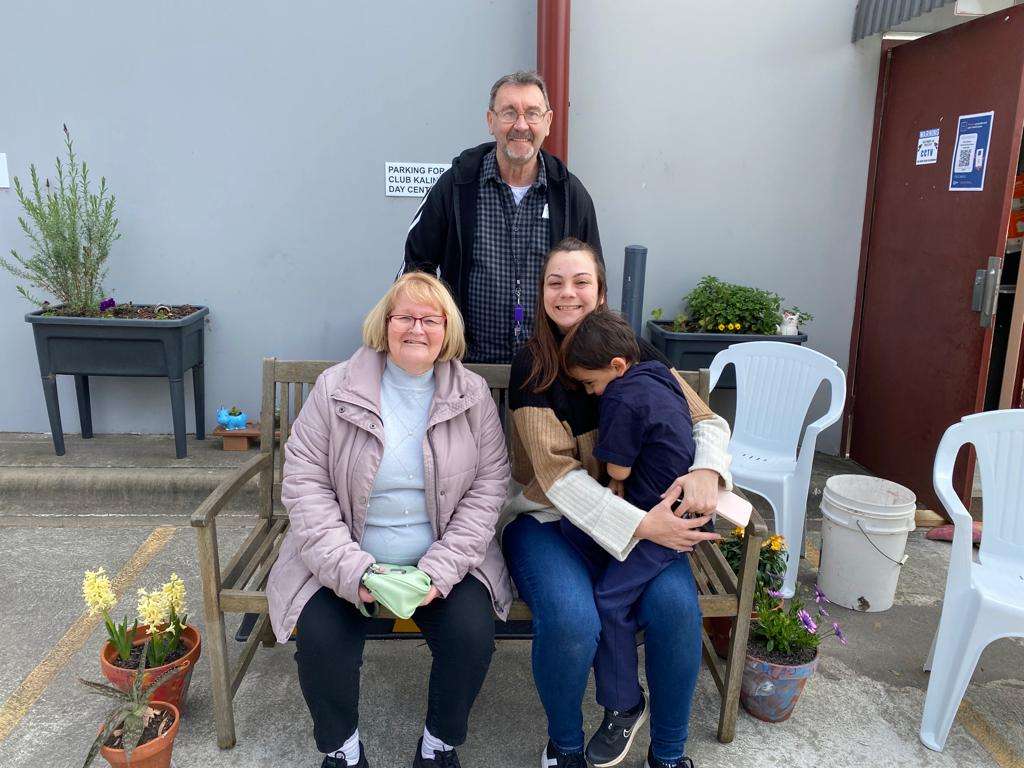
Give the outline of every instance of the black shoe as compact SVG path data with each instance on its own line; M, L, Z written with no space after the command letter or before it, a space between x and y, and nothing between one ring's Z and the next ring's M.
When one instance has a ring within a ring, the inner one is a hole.
M426 759L422 757L422 736L417 743L416 753L413 764L413 768L462 768L455 749L448 751L440 751L436 750L433 752L434 756L432 759Z
M344 757L333 757L326 754L320 768L350 768ZM357 763L351 768L368 768L368 763L363 744L360 740L359 747L359 758Z
M606 710L601 726L588 743L586 749L586 760L596 768L608 768L619 764L627 755L638 730L648 718L648 708L646 696L641 690L641 699L639 711L632 715L626 715L614 710Z
M690 758L685 756L676 761L670 763L659 760L654 757L650 746L649 746L644 766L644 768L694 768L694 763Z
M541 755L540 768L586 768L586 764L583 752L567 753L561 753L553 744L550 740Z

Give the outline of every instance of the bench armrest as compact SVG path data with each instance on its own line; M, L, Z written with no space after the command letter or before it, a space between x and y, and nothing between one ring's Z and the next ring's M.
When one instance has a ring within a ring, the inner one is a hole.
M206 527L228 502L242 487L250 478L257 474L268 466L272 460L272 453L266 452L254 457L237 469L235 473L218 485L194 512L191 517L191 526L196 527Z
M752 509L750 519L748 525L753 525L753 529L756 535L763 539L767 537L769 532L765 522L762 517L756 509Z

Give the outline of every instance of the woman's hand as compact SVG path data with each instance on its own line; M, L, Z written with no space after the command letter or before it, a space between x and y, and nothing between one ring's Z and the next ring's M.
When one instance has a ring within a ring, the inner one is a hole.
M425 606L432 602L435 598L439 597L439 591L436 586L431 585L427 594L419 605L421 606Z
M697 530L710 520L708 516L681 519L672 512L672 504L679 498L680 488L677 481L670 488L661 502L651 509L641 521L634 534L637 538L649 540L655 543L680 552L690 552L700 541L711 541L721 539L718 534Z
M663 500L674 490L676 499L681 494L683 498L675 512L676 515L682 517L688 514L694 514L706 516L713 514L716 510L720 477L718 473L710 469L695 469L684 475L677 478L666 492L662 496Z
M360 600L365 604L373 603L375 602L375 598L371 592L364 586L359 586L358 591L358 595Z

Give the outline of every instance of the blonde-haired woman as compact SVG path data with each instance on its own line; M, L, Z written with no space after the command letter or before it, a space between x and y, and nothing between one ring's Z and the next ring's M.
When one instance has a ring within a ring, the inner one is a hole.
M357 608L374 599L360 581L373 562L416 566L430 577L433 586L413 616L433 654L424 731L415 753L413 767L459 766L455 748L465 740L469 713L485 677L493 649L493 611L505 619L512 600L509 578L494 533L509 477L503 432L485 381L458 362L465 349L462 317L443 283L422 272L402 276L368 314L363 325L364 345L350 359L325 371L316 382L286 444L282 497L291 523L267 586L271 621L279 643L298 628L296 660L300 685L313 719L315 740L325 768L368 765L357 729L360 671L368 621Z

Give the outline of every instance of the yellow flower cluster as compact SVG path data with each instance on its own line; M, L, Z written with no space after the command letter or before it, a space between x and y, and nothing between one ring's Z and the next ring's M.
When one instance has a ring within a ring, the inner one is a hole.
M731 323L731 322L727 324L719 323L717 327L718 331L729 331L740 330L742 327L741 323Z
M117 600L110 583L109 577L105 573L104 568L100 567L97 571L85 571L82 587L83 596L91 615L107 611L115 605Z
M736 538L742 538L745 532L745 528L737 526L732 531L732 535Z
M165 583L160 589L150 592L143 588L138 589L138 598L137 609L139 622L148 625L150 634L156 634L164 629L171 619L171 609L180 618L186 614L186 606L185 602L186 594L184 583L177 575L172 573L169 582Z
M783 550L785 547L785 540L783 536L776 534L766 539L762 546L777 552Z

